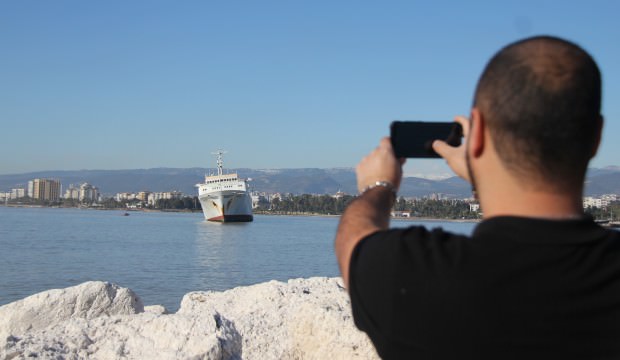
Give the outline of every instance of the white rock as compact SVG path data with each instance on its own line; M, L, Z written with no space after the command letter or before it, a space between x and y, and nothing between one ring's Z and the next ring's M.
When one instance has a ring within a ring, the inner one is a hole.
M4 359L13 357L26 358L35 353L39 359L192 359L236 359L241 352L240 336L236 331L233 324L214 313L200 317L177 314L169 315L156 315L149 312L130 316L99 317L94 319L72 318L53 327L28 333L21 338L10 338L4 349L0 349L0 358Z
M149 306L145 306L144 308L144 312L152 313L158 315L168 314L169 313L167 309L164 306L160 305L151 305Z
M215 311L233 322L243 341L243 359L374 359L378 358L374 348L365 334L356 329L353 323L349 298L340 278L312 278L290 280L286 283L274 281L251 286L237 288L222 292L193 292L185 295L178 313L199 315Z
M185 295L178 313L165 315L165 308L158 306L147 307L148 312L143 312L143 305L131 290L104 283L86 283L72 288L44 292L0 308L0 333L7 335L0 338L0 359L36 357L40 359L295 359L374 359L379 358L366 335L355 328L352 320L349 298L339 278L292 279L286 283L274 281L220 292L195 292Z
M33 329L41 329L71 318L79 318L90 319L105 315L132 314L143 312L143 304L137 295L130 289L106 282L96 281L90 281L70 288L50 290L33 295L26 298L0 307L0 341L11 335L17 336Z

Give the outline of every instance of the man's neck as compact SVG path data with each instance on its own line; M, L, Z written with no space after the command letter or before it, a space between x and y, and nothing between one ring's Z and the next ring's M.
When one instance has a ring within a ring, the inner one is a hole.
M485 218L500 216L514 216L553 219L573 219L583 217L583 209L581 195L579 191L568 193L560 193L538 190L509 189L505 188L483 192L480 196L480 203Z
M472 140L468 141L470 154L468 168L475 184L484 218L499 216L514 216L553 219L571 219L583 217L584 213L582 196L583 192L583 180L579 181L575 179L573 183L578 185L571 186L567 183L559 184L540 178L540 174L526 171L519 172L508 167L505 161L501 159L496 150L487 126L483 135L471 136Z

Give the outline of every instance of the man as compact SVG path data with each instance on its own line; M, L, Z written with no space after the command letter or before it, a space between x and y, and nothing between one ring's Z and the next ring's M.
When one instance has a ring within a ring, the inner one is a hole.
M382 357L396 359L603 359L620 358L620 233L601 228L582 212L583 185L588 162L596 154L602 130L600 73L593 59L577 45L554 37L533 37L507 46L492 58L479 79L470 118L456 117L463 127L465 140L463 145L454 148L437 139L432 146L447 162L455 173L471 183L479 199L485 217L470 237L418 226L402 229L388 229L390 211L401 180L403 159L395 158L389 139L385 138L357 167L358 186L361 194L347 209L340 220L335 246L341 272L349 291L356 325L367 333Z

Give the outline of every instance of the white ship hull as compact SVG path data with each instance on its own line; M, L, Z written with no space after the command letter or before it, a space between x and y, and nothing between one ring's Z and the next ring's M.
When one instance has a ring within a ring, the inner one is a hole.
M205 183L197 184L198 190L198 195L205 219L209 221L228 222L246 222L253 221L252 206L252 202L251 197L248 192L248 186L246 181L238 177L237 173L224 174L222 162L222 156L223 152L221 150L214 154L218 155L218 170L217 175L205 176Z
M200 195L199 198L205 219L209 221L226 222L246 222L253 221L252 208L252 203L250 195L244 191L224 190L226 191L217 191Z

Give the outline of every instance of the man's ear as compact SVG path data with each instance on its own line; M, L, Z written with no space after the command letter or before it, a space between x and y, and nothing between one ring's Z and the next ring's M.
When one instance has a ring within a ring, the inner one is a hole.
M593 148L591 154L590 159L594 157L597 153L598 149L599 148L602 136L602 132L604 124L604 117L601 115L599 115L597 123L597 130L595 142L593 145Z
M472 157L480 157L484 151L485 147L485 131L486 127L483 115L478 108L474 107L471 111L471 116L469 133L469 145Z

